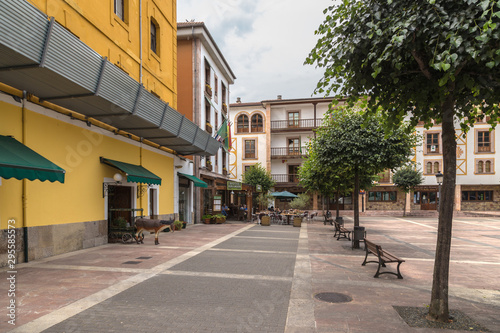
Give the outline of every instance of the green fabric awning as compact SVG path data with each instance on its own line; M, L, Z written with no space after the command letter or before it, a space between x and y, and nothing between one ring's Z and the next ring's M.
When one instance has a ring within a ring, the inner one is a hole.
M7 179L11 178L15 178L19 180L23 179L44 181L48 180L52 182L58 181L64 184L65 170L59 167L47 159L26 146L12 137L0 135L0 177Z
M194 186L203 188L207 188L208 187L207 183L198 178L194 176L178 172L178 175L182 176L189 179L189 180L193 181L194 185Z
M151 172L142 166L108 159L101 157L100 162L118 169L126 174L128 183L129 182L143 183L150 184L154 184L161 185L161 178Z

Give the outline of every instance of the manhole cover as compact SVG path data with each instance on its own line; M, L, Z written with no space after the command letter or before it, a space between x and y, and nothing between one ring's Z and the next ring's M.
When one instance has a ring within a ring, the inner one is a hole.
M153 257L147 256L142 256L135 259L142 259L143 260L150 259Z
M142 262L140 261L127 261L125 262L121 263L123 264L139 264Z
M324 293L320 293L315 295L315 298L322 301L326 302L335 303L344 303L352 301L352 298L349 296L344 294L332 292L326 292Z

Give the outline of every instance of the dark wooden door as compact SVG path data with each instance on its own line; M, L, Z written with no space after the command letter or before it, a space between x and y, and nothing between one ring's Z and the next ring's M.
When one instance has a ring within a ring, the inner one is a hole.
M124 186L109 186L108 195L108 209L132 209L132 187ZM111 211L110 217L111 219L111 224L117 218L121 216L127 220L132 226L132 211Z
M437 192L431 191L427 191L429 192L421 192L421 210L437 210Z

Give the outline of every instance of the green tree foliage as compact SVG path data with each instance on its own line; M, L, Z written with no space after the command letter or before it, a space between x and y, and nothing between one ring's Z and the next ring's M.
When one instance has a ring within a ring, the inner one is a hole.
M393 183L403 191L404 193L408 193L415 188L415 187L423 182L423 177L421 171L415 169L414 165L406 165L399 169L395 172L392 178ZM405 203L403 216L407 215L406 214L406 195L405 198Z
M310 196L306 193L300 193L297 198L294 198L290 203L290 207L293 209L304 210L308 208L310 204Z
M260 163L256 163L258 164L253 165L243 174L242 181L247 184L255 186L258 185L262 185L262 192L266 193L275 185L275 181L272 178L270 172L265 169Z
M428 318L446 322L449 316L448 303L448 279L454 197L456 177L456 148L454 120L459 120L463 129L467 130L478 117L491 116L490 122L493 126L498 119L499 113L498 103L500 95L500 30L496 28L500 23L500 0L421 0L350 0L325 9L326 19L316 32L321 37L305 62L309 64L314 64L325 69L325 74L315 91L326 94L335 93L347 97L350 103L370 95L366 101L368 110L374 112L382 108L387 127L394 128L406 117L410 117L412 124L422 121L429 125L432 118L442 125L444 180L442 190L442 201L439 207L438 235L431 300Z
M316 169L330 175L325 178L330 181L336 176L338 181L346 185L354 185L354 225L359 227L359 189L368 187L375 175L387 169L392 169L407 163L412 152L412 148L415 144L416 137L408 132L404 126L394 130L391 135L386 136L380 117L376 115L368 115L364 116L360 110L343 107L339 107L328 113L324 121L324 126L318 129L316 138L312 140L311 149L317 165Z

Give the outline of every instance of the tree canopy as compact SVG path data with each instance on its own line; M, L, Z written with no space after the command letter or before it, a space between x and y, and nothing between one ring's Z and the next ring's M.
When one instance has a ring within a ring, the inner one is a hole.
M324 94L334 93L346 97L350 104L365 98L367 108L371 113L382 112L386 129L397 128L405 117L409 117L413 125L420 121L430 125L432 120L441 125L442 131L444 178L439 209L438 234L431 301L428 318L441 321L448 321L448 277L456 177L456 159L455 120L466 130L479 118L490 115L489 122L493 127L499 118L500 82L500 29L500 0L344 0L337 6L332 6L325 10L326 18L315 33L321 36L306 60L306 64L314 64L325 69L325 75L317 85L316 92Z
M417 170L414 165L408 164L398 169L394 174L392 178L392 182L405 193L409 193L412 190L417 186L423 182L423 177L421 171ZM407 215L406 214L406 196L405 199L405 203L403 216Z
M260 163L256 163L258 164L253 165L243 174L242 179L243 183L255 186L260 184L262 187L262 192L266 193L276 184L272 177L269 170L268 172Z
M392 169L400 166L408 162L417 138L403 126L393 131L390 135L386 135L379 116L375 115L364 116L362 110L340 106L326 114L323 126L318 129L316 138L311 141L310 151L312 170L324 176L318 180L332 186L349 186L354 189L354 225L359 226L359 212L358 197L360 188L369 188L375 175L387 169Z

